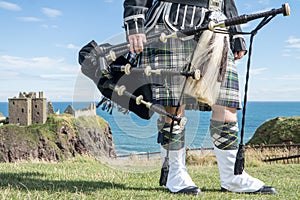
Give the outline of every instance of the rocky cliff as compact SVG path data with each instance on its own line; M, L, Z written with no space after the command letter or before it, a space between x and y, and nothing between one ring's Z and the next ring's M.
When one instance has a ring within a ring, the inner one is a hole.
M45 124L39 125L37 124L29 126L3 125L5 126L0 127L0 162L13 162L25 160L33 160L56 161L64 160L70 158L80 155L89 155L97 157L114 157L115 155L114 145L110 128L107 122L98 116L90 116L75 118L72 115L65 114L61 115L50 115Z
M300 143L300 117L278 117L273 119L272 119L264 123L258 128L253 136L249 141L248 144L274 144L295 143Z

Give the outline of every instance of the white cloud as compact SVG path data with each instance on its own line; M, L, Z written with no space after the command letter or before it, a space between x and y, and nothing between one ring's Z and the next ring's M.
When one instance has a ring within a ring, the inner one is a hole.
M282 56L285 57L291 57L292 55L288 53L283 53Z
M290 37L286 40L285 39L285 43L287 43L287 44L284 48L282 56L287 57L292 57L296 59L300 59L299 53L300 49L300 38L292 36L288 36Z
M64 48L74 50L79 50L80 48L81 47L74 45L76 44L70 44L72 43L66 45L64 44L56 44L56 46L60 48Z
M18 18L17 19L24 22L38 22L43 21L39 18L33 17L20 17Z
M300 43L300 38L296 38L293 36L291 36L285 41L290 44Z
M5 70L7 71L1 71L1 75L0 79L2 80L6 80L12 78L10 77L15 77L19 76L19 72L15 71Z
M28 58L12 56L6 55L2 55L4 56L0 56L0 74L2 74L3 68L8 68L13 71L23 71L26 73L30 72L32 74L36 74L38 75L48 73L53 74L53 73L57 74L59 72L63 73L67 72L72 74L77 73L78 66L74 66L66 63L64 58L58 58L40 57L36 57Z
M20 11L21 9L21 7L19 5L4 1L0 1L0 8L6 9L7 10L16 11Z
M252 14L255 14L264 12L269 11L273 9L272 7L268 7L266 8L254 11Z
M251 69L250 72L252 75L256 75L263 74L261 73L267 70L267 68L266 68L259 68L255 69Z
M292 50L290 49L283 49L282 54L283 57L291 57L292 55Z
M73 44L68 44L67 47L69 49L77 50L81 47L79 47Z
M270 2L270 0L259 0L258 2L259 4L268 5Z
M283 80L287 80L290 81L288 80L292 81L296 80L300 80L300 75L285 75L281 77L278 79Z
M78 76L75 74L41 74L40 77L43 78L50 79L54 79L69 78L75 78Z
M73 94L74 87L74 83L79 72L81 68L76 64L70 64L65 62L67 61L63 58L37 57L29 57L29 58L6 55L2 55L4 56L0 56L0 81L5 82L6 87L0 87L0 100L5 101L9 96L4 95L6 90L9 90L10 96L15 95L20 91L44 91L48 94L51 93L51 95L47 95L47 97L52 98L58 98L57 94L59 93L65 96L61 99L71 99Z
M283 85L282 86L274 88L264 87L266 88L261 87L257 87L255 90L251 90L250 94L249 95L249 99L253 100L266 101L291 101L299 101L300 97L299 95L300 93L300 88L299 86Z
M285 42L289 44L289 45L286 46L286 48L290 48L294 49L297 48L295 49L300 49L300 38L297 38L293 36L290 36Z
M300 43L296 43L291 45L286 46L287 48L300 49Z
M59 27L56 25L52 25L42 24L41 27L45 29L56 29Z
M62 12L58 10L49 8L42 8L42 12L47 16L53 18L57 17L62 15Z

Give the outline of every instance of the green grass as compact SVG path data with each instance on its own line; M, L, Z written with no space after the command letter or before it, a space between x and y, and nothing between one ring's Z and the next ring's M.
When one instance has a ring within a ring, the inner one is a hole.
M275 196L271 195L257 195L226 193L221 193L219 179L218 170L216 165L204 166L188 166L190 174L195 182L202 190L202 195L197 197L182 195L175 195L168 192L164 187L160 187L158 183L160 171L158 166L156 170L139 173L127 172L114 169L90 158L85 158L81 157L73 160L56 163L30 162L18 163L0 163L0 199L102 199L223 199L300 199L300 165L294 164L287 165L277 164L270 165L264 164L256 166L246 166L246 171L250 174L260 179L264 180L267 185L271 185L277 188L279 194Z

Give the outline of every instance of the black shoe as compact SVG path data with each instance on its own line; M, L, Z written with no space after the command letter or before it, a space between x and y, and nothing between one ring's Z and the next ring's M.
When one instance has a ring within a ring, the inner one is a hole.
M256 194L277 194L276 189L274 187L270 186L263 186L263 187L259 189L260 190L253 192Z
M274 187L270 186L263 186L263 187L256 191L252 192L242 192L240 193L255 194L277 194L276 189ZM221 188L221 192L229 192L228 190L222 187Z
M174 192L177 194L182 194L193 195L197 195L201 194L201 189L200 191L199 187L195 186L191 186L187 187L178 191L179 192Z

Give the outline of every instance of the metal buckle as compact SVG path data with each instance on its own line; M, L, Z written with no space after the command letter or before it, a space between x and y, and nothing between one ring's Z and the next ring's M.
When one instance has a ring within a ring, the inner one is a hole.
M208 9L212 11L221 11L222 5L223 0L209 0L209 5Z

